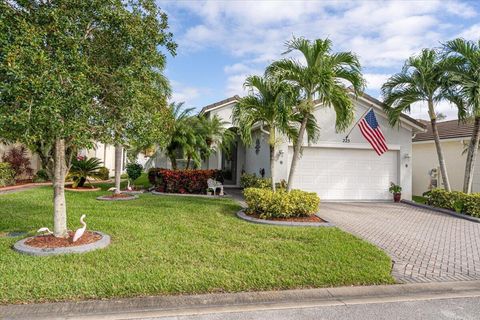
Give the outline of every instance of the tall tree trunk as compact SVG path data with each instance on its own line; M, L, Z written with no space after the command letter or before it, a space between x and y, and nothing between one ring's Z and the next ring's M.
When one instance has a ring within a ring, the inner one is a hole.
M54 205L54 236L64 238L68 237L67 226L66 203L65 198L65 194L64 190L66 170L65 155L65 140L61 139L57 139L55 142L54 159L53 181L54 195L53 201Z
M189 155L187 158L186 168L184 169L189 169L191 160L191 158Z
M441 144L438 131L436 120L436 116L433 105L433 99L428 101L429 112L431 123L432 131L436 148L440 169L445 190L447 191L451 191L451 188L447 170L445 161Z
M115 185L116 191L115 189L115 194L120 194L121 175L122 155L123 148L120 144L116 144L115 147Z
M293 186L293 182L295 171L300 154L303 142L304 135L308 118L305 116L302 120L297 139L296 143L294 146L294 150L291 164L288 178L287 191L288 192L290 192Z
M276 188L275 181L276 183L275 176L275 152L276 150L275 145L276 141L275 132L275 128L273 128L271 124L270 127L269 139L270 153L270 172L272 183L272 188L273 192L276 192Z
M471 193L472 191L473 177L476 160L478 152L479 145L480 139L480 116L476 116L474 122L474 126L471 139L468 150L465 171L463 192L467 193Z
M275 145L270 145L270 169L272 184L272 189L274 193L276 191L275 180Z

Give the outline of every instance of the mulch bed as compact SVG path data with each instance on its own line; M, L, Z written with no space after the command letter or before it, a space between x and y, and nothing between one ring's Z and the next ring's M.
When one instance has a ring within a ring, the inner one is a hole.
M267 220L279 221L292 222L305 222L320 223L327 222L315 215L307 216L309 217L301 217L281 218L274 218L262 219L259 214L254 214L246 213L248 216L253 217L258 219Z
M36 236L32 238L25 242L25 244L33 247L42 248L53 248L70 247L83 245L93 243L101 239L102 237L101 235L94 232L88 231L85 232L80 239L73 243L72 240L74 233L73 231L69 231L69 238L57 238L52 235L44 235Z

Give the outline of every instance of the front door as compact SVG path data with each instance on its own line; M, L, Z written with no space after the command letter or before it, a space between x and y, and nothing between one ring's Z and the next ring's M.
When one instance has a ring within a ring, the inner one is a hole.
M224 179L224 185L235 185L237 176L237 141L231 147L229 152L222 151L222 163L221 168L223 173Z

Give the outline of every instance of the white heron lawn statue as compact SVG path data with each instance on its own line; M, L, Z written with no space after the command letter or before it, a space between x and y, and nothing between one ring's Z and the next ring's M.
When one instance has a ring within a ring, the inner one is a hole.
M37 233L42 233L44 235L49 235L54 233L50 230L50 229L46 227L43 227L39 229L38 228Z
M80 222L83 226L75 231L72 242L75 242L82 237L82 236L86 230L87 225L86 224L84 221L84 218L86 218L86 216L85 214L81 216L80 221Z

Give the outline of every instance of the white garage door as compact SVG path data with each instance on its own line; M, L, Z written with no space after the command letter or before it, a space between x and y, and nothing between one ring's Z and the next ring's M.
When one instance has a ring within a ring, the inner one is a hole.
M398 182L398 169L397 165L398 151L389 151L379 157L373 150L359 149L324 148L314 147L304 147L302 156L299 161L293 183L294 188L310 191L317 192L322 200L380 200L391 199L388 189L390 182ZM289 160L291 161L293 149L289 149Z

